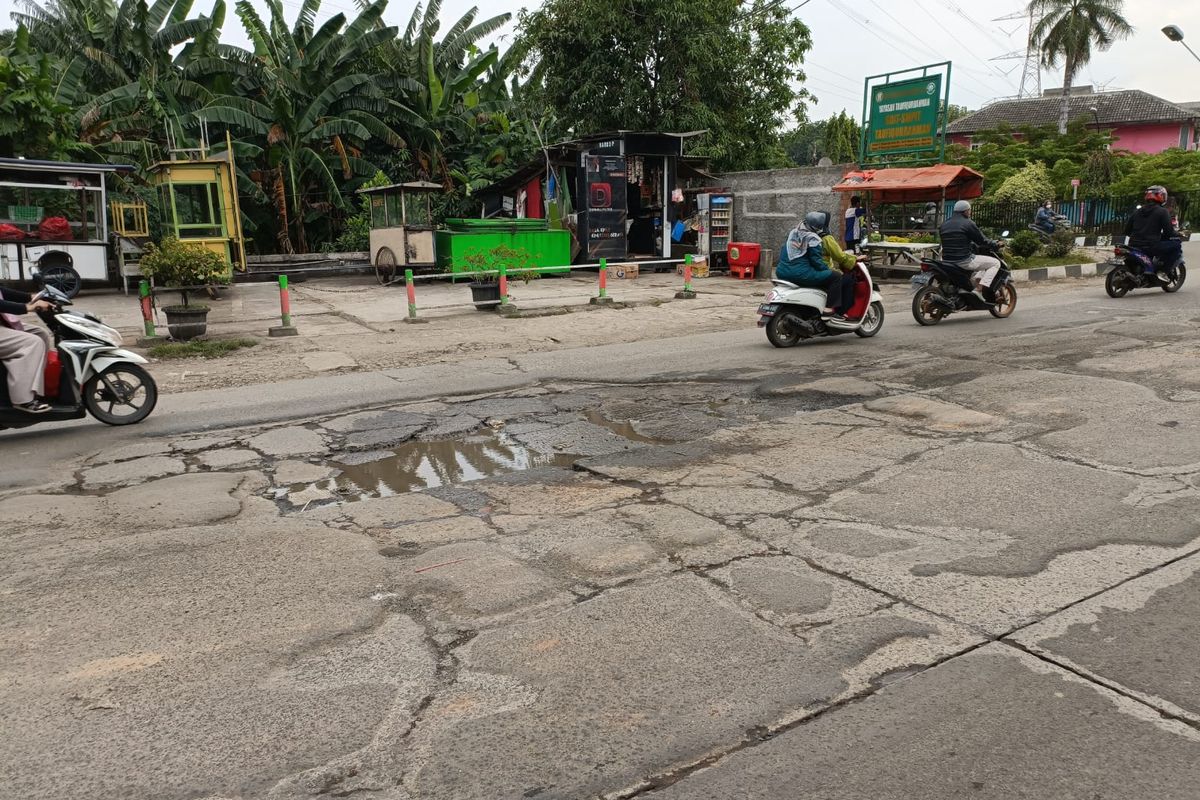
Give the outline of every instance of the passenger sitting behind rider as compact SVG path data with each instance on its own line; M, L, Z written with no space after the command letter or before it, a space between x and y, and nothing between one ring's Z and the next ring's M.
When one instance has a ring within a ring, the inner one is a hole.
M1133 212L1127 221L1124 231L1129 246L1146 253L1166 267L1171 269L1182 254L1182 246L1172 222L1171 215L1165 207L1168 195L1166 188L1154 184L1146 190L1144 203ZM1156 272L1153 266L1146 272Z
M845 311L853 304L853 282L844 280L845 276L829 268L823 256L824 245L821 237L821 233L827 233L827 222L829 215L824 212L809 212L790 232L780 251L775 273L778 278L799 286L822 289L828 295L822 317L843 320Z
M6 368L9 399L14 409L34 414L44 413L50 411L50 406L38 397L43 391L43 381L48 341L40 335L24 328L17 316L51 308L51 304L44 300L35 300L27 293L11 289L0 290L0 360Z
M993 257L976 254L976 247L995 247L984 235L971 218L971 204L965 200L959 200L955 205L951 216L939 228L942 250L942 260L973 272L972 281L975 295L985 302L991 302L982 293L983 288L989 289L1001 267L1001 262Z

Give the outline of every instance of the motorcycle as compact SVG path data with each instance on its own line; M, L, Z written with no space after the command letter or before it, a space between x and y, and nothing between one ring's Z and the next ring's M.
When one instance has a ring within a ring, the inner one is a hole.
M1018 299L1010 268L1001 255L1001 247L997 246L984 253L1000 260L1001 266L991 285L982 288L983 300L974 294L971 279L972 271L949 262L927 258L921 260L921 272L911 280L915 293L912 305L913 316L921 326L935 325L951 314L963 311L987 310L996 318L1008 318L1013 312Z
M1038 235L1043 243L1049 242L1055 233L1062 230L1069 231L1073 231L1074 229L1069 217L1060 213L1053 213L1051 219L1054 226L1054 231L1048 231L1036 224L1029 224L1028 229Z
M45 368L45 395L51 409L45 413L31 414L14 408L9 397L4 365L0 362L0 428L22 428L41 423L85 418L89 414L108 425L126 425L141 422L152 412L157 401L157 387L153 377L142 367L149 362L139 355L122 348L122 337L118 331L102 323L98 317L88 313L64 310L71 302L67 295L51 284L44 283L34 300L45 300L52 304L52 309L37 311L38 315L53 335L55 347L48 352Z
M858 260L852 274L855 279L855 302L845 315L845 320L821 319L821 312L826 306L827 294L820 289L800 286L780 279L772 279L773 287L757 310L759 316L758 327L765 327L768 340L776 347L792 347L805 339L853 333L860 337L867 338L875 336L884 324L884 310L881 295L875 287L864 261Z
M1182 255L1170 266L1159 265L1161 271L1156 271L1154 262L1148 254L1124 245L1119 245L1114 248L1116 258L1111 263L1113 267L1106 277L1105 286L1107 294L1113 298L1124 297L1131 289L1148 288L1161 288L1164 292L1173 293L1181 288L1186 278L1186 266Z

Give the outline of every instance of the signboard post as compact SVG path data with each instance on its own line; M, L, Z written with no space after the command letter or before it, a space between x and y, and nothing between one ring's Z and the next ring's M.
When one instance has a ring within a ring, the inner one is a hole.
M943 159L945 150L945 125L941 124L942 112L949 107L950 61L903 71L868 77L865 81L862 136L860 151L860 163L865 164L885 159L894 164Z

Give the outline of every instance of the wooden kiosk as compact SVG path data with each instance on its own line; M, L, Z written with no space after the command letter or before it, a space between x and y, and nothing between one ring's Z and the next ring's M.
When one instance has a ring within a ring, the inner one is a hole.
M422 181L413 181L357 190L369 199L371 228L369 241L370 257L380 284L386 285L401 277L406 269L434 269L436 264L431 199L433 193L444 191L440 184Z

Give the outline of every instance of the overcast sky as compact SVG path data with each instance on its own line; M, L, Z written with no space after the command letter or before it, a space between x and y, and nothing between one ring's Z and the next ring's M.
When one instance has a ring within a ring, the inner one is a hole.
M995 98L1016 95L1022 62L990 60L1025 47L1027 27L1022 20L998 22L993 19L1023 10L1023 0L807 0L781 0L795 10L813 31L814 46L806 59L807 87L818 99L810 108L810 118L821 119L844 109L856 116L861 114L863 77L947 59L953 62L951 101L974 109ZM1193 49L1200 53L1200 2L1165 2L1161 0L1125 0L1126 16L1137 29L1133 37L1096 56L1075 82L1110 89L1138 88L1175 102L1200 101L1200 64L1181 44L1168 41L1160 31L1165 24L1180 25ZM481 7L481 16L513 11L537 5L536 0L443 0L443 28L448 27L475 4ZM389 23L403 27L416 5L409 0L391 0L385 16ZM230 1L224 36L230 43L246 45L246 39ZM356 8L351 0L324 0L321 17ZM20 0L0 0L0 19L5 22ZM1061 73L1042 73L1043 88L1061 85ZM516 29L513 23L497 35L502 47ZM197 14L211 7L210 0L195 0ZM284 0L284 7L294 14L301 0Z

